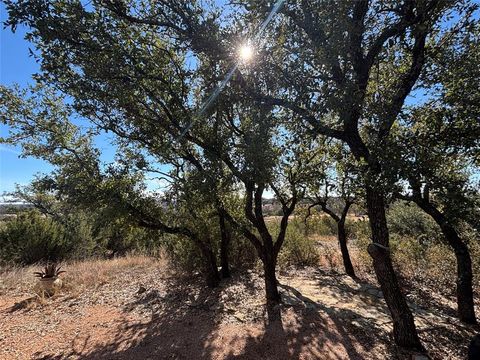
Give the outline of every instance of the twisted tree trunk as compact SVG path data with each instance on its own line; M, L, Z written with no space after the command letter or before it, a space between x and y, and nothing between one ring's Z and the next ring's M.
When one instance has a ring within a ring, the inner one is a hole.
M340 216L335 213L332 209L327 206L327 200L325 199L319 202L321 207L323 211L331 217L337 224L337 236L344 266L346 274L353 278L356 278L355 272L352 264L348 249L347 242L347 236L345 224L347 215L352 202L347 200Z
M456 287L457 307L458 318L463 322L469 324L477 324L475 313L472 282L473 278L471 258L468 246L463 242L455 228L448 220L446 216L441 212L431 203L427 200L418 198L414 200L419 206L423 210L433 218L435 222L439 225L447 242L452 249L456 257L457 273Z
M367 185L366 192L367 208L372 235L373 243L369 245L368 251L372 258L375 272L386 302L393 320L393 333L396 345L410 350L421 351L425 351L419 339L411 310L408 306L404 296L399 285L392 263L389 250L389 234L386 219L384 198L381 193Z
M345 224L345 218L341 218L337 223L338 239L343 261L344 266L346 274L353 278L356 278L355 272L351 260L347 244L347 238Z
M281 302L281 298L280 294L278 290L278 282L276 276L276 256L273 254L270 255L266 252L264 259L262 259L264 271L265 285L266 296L267 304L269 307L277 305Z

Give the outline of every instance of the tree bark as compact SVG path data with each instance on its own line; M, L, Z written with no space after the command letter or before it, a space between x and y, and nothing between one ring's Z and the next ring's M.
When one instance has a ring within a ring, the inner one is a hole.
M220 254L221 270L222 278L228 278L231 276L229 262L229 257L228 255L230 239L230 234L227 228L224 215L221 212L219 215L219 223L221 238L220 250Z
M472 282L473 278L471 258L468 246L462 240L453 225L451 225L446 216L427 200L420 199L416 199L416 203L428 214L429 214L440 227L445 238L450 247L452 248L456 258L457 272L456 288L457 306L457 310L458 318L463 322L469 324L477 324L475 313Z
M367 208L372 235L373 243L369 245L368 251L372 258L375 272L386 302L393 320L393 332L395 343L399 346L409 350L420 351L425 351L418 336L412 313L408 306L404 296L400 288L392 263L389 250L389 234L386 219L384 198L381 193L367 185L366 192Z
M351 202L347 201L346 202L341 215L337 215L332 209L328 208L326 201L320 203L322 210L330 216L337 224L337 236L342 256L344 266L346 274L353 278L357 278L356 277L349 253L347 243L346 229L345 227L346 217L348 213L349 209L352 204Z
M259 254L264 266L265 287L267 303L267 308L269 308L269 314L271 314L270 310L282 301L278 288L278 283L276 277L276 268L277 258L279 251L284 239L289 214L285 214L285 210L280 226L280 232L275 244L266 224L264 220L262 205L262 197L264 186L262 185L257 188L254 195L254 210L256 227L263 241L262 253Z
M271 254L265 254L262 260L264 269L265 286L267 305L269 307L275 306L281 302L281 298L280 294L278 290L278 283L276 277L276 257Z
M206 280L207 286L213 288L218 286L220 281L220 276L218 270L216 261L215 256L212 251L207 261L206 268Z
M456 283L457 287L457 311L459 319L463 322L469 324L476 324L477 322L475 314L473 293L472 284L473 277L472 272L472 267L470 254L467 245L462 242L459 237L454 237L447 240L450 244L453 240L456 244L454 248L454 252L456 257L457 267L457 279Z
M352 264L348 249L347 243L347 239L345 225L345 219L342 219L337 223L338 239L341 252L344 266L346 274L353 278L356 278L355 272Z
M218 286L220 282L220 276L217 265L217 260L215 255L211 248L208 247L203 244L198 244L204 258L204 262L205 266L204 270L206 283L208 287L213 288Z

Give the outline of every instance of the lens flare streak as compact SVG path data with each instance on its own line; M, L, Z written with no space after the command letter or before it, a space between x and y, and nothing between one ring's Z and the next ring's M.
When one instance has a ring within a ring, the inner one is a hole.
M195 121L199 119L205 112L215 100L230 80L237 69L242 60L241 59L236 62L228 72L225 77L212 93L193 117L191 122L186 126L177 139L177 141L181 140L192 127ZM260 39L266 28L273 18L278 12L280 8L286 0L278 0L273 7L267 17L262 23L259 29L253 38L255 43ZM253 55L250 47L249 54L249 58ZM242 59L247 60L249 59Z

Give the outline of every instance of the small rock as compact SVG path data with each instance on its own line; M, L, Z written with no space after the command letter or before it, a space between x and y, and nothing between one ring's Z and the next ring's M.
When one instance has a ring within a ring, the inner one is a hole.
M137 292L137 294L141 294L146 292L147 290L144 286L140 286Z

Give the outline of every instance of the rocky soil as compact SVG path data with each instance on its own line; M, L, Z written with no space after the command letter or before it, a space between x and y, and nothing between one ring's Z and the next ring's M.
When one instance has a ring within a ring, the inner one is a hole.
M262 280L256 271L237 273L230 279L224 280L219 288L212 291L204 287L200 276L182 276L168 270L164 263L143 262L115 271L101 281L76 288L66 279L67 286L63 292L51 298L43 299L33 296L28 287L0 287L0 336L0 359L393 359L401 357L392 345L391 322L380 291L373 282L353 280L346 276L322 269L291 270L278 274L284 303L270 317L280 317L280 320L269 321L265 309ZM410 299L421 338L434 359L465 359L467 342L479 329L462 325L452 315L451 303L444 299L443 306L427 310L418 305L423 302L411 295Z

